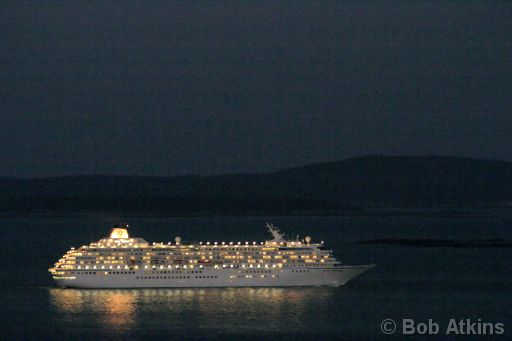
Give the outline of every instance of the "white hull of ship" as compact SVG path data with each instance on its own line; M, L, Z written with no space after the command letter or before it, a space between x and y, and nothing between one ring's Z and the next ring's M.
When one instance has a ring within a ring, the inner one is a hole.
M106 274L99 272L95 274L74 274L64 279L55 279L56 285L60 287L77 288L184 288L225 287L280 287L303 286L340 286L344 284L373 267L375 265L357 265L353 266L341 266L334 268L294 269L249 269L245 270L235 269L202 269L200 273L188 271L170 273L162 271L155 271L139 270L132 274Z

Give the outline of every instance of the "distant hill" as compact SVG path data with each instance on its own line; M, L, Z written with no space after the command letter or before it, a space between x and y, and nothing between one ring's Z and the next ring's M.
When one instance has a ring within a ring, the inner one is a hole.
M379 207L457 207L499 205L512 202L512 162L453 157L434 157L365 156L336 162L319 163L265 174L235 174L229 175L158 177L89 175L31 179L0 178L0 212L50 212L87 211L171 213L222 212L274 212L283 213L313 211L340 211Z

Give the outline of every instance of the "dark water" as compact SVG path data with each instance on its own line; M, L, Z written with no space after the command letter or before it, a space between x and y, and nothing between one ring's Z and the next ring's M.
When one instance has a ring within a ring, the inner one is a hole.
M377 263L377 267L341 288L245 288L114 290L75 290L54 288L47 270L70 246L79 246L107 235L110 227L118 219L99 215L81 217L25 218L0 218L0 231L4 269L0 277L2 339L91 339L148 339L231 338L272 339L276 338L355 339L387 338L380 330L381 321L388 318L398 321L408 317L422 323L431 318L443 328L451 318L480 320L484 322L504 323L505 334L497 338L508 339L512 338L512 249L495 249L417 248L386 245L357 245L357 240L379 238L495 238L512 239L512 213L505 211L494 211L492 217L445 218L420 217L218 217L184 218L139 217L129 218L131 236L141 236L149 241L169 241L179 234L184 241L259 241L268 238L263 224L268 221L282 227L289 237L311 235L314 240L324 240L340 260L348 264Z

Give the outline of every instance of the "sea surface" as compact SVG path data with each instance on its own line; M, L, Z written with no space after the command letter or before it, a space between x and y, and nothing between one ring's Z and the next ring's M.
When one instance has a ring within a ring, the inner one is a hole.
M258 339L391 339L402 334L402 319L412 319L417 323L432 321L440 325L441 333L431 338L446 338L444 330L451 319L469 319L476 322L504 323L504 334L490 336L499 339L512 339L512 248L433 248L356 244L360 240L386 238L512 239L512 211L494 210L486 216L448 217L404 216L373 217L316 216L300 217L150 217L114 217L102 214L58 217L0 217L1 252L3 268L0 274L0 307L1 339L67 339L194 339L199 338ZM347 264L374 263L378 266L342 287L169 289L85 290L55 288L47 271L71 246L77 247L107 236L112 225L120 220L130 223L130 235L152 241L173 241L177 235L184 241L262 241L269 238L264 225L270 222L282 228L289 238L307 235L333 249L338 259ZM397 329L390 337L381 331L381 322L386 319L394 319Z

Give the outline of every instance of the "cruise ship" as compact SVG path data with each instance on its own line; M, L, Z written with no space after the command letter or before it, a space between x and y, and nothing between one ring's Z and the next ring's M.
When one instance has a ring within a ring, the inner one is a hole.
M314 243L308 235L302 240L287 240L277 227L267 223L267 227L273 238L264 242L203 242L186 244L182 242L180 237L176 237L174 243L149 243L143 239L130 237L127 230L128 225L117 226L112 229L110 236L76 249L72 247L49 271L58 287L79 288L167 288L190 287L275 287L298 286L340 286L374 266L373 264L365 265L344 265L337 261L330 250L324 249L324 242Z

